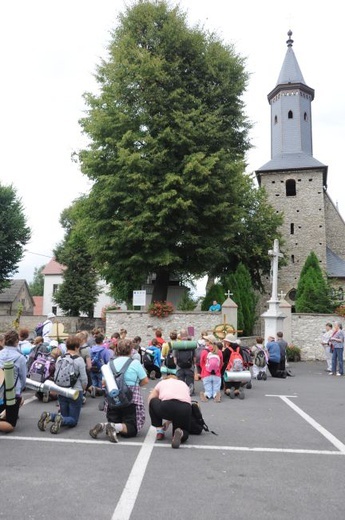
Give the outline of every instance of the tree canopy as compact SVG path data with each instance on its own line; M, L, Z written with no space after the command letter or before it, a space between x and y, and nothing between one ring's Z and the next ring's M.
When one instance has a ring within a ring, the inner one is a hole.
M315 253L312 251L307 258L301 271L297 288L296 307L296 312L309 313L328 313L332 312L334 305L333 305L330 297L328 284L325 277L322 272L319 261Z
M32 296L43 296L44 290L44 275L42 274L43 268L44 270L45 264L38 268L36 266L34 270L33 280L29 285L29 289Z
M209 273L219 275L243 261L251 271L252 278L260 285L260 269L265 267L268 247L265 242L276 238L280 218L267 204L264 193L254 188L253 182L245 173L245 153L249 148L248 132L250 125L245 114L242 97L248 81L244 59L236 53L234 47L198 27L188 27L185 14L177 7L171 8L166 1L140 1L122 13L109 45L109 57L98 66L96 78L99 85L98 94L85 93L87 113L80 123L90 142L89 146L79 152L81 171L94 182L87 200L84 221L94 262L103 277L118 291L117 296L126 299L132 290L141 286L152 272L157 275L151 300L166 300L169 276L199 277Z
M73 316L78 316L82 313L86 313L89 317L93 317L93 312L99 291L98 282L99 278L97 272L93 266L92 257L88 250L88 240L84 233L80 216L85 199L81 198L73 203L71 206L63 211L60 218L60 222L65 231L65 236L62 242L58 245L54 251L55 258L60 263L67 266L63 273L63 281L54 295L54 300L60 307L66 315Z
M0 184L0 292L9 285L9 279L17 272L18 264L23 257L24 247L30 239L31 233L30 229L27 225L26 219L21 201L18 197L14 186L5 186Z

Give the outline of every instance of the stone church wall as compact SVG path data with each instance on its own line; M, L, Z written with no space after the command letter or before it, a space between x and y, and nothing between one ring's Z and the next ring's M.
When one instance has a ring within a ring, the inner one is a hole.
M339 256L345 260L345 243L344 239L345 227L345 223L341 216L334 205L327 193L325 193L325 220L326 230L327 244L332 251Z

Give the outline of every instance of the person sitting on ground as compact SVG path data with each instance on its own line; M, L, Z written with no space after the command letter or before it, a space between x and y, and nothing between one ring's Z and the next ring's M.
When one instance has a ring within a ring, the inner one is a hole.
M77 380L72 384L71 388L78 391L78 397L75 399L61 395L58 396L59 407L60 411L55 413L45 411L42 413L37 425L41 431L45 431L49 422L52 422L50 429L51 434L57 434L60 430L61 426L67 426L71 428L77 426L83 402L83 392L87 384L87 377L84 359L79 354L81 342L80 338L75 335L72 335L66 338L66 345L67 351L65 355L58 358L55 368L54 380L57 381L57 377L63 358L68 357L73 360L74 372Z
M189 436L192 409L191 408L191 399L188 387L185 383L179 380L174 375L170 375L165 379L161 380L150 393L148 400L149 404L149 410L152 426L156 427L156 441L164 440L168 424L172 423L172 448L179 448L181 443L186 442ZM163 419L170 422L163 425Z
M222 307L221 306L216 300L213 300L213 302L211 306L209 307L209 311L214 312L220 312Z
M126 383L133 393L132 403L125 407L121 408L117 408L111 405L111 399L107 397L105 406L107 422L101 423L97 423L89 432L90 436L96 440L98 434L104 431L111 442L118 442L117 435L128 438L136 436L143 426L145 421L145 409L142 395L140 388L148 383L148 377L141 363L137 360L132 360L125 373L124 378ZM116 371L120 371L131 355L132 347L132 342L129 340L120 340L117 345L117 357L109 362L114 364Z
M280 347L273 336L269 336L267 341L266 347L268 354L268 368L272 377L283 378L287 377L286 371L280 369L281 354L280 353Z
M103 334L97 334L95 337L95 345L91 347L90 351L91 365L91 377L92 385L88 389L92 397L94 398L98 395L103 395L102 384L102 379L101 366L108 363L112 356L113 352L104 345L104 339L105 339Z
M253 364L251 368L252 375L253 379L262 380L267 380L267 373L268 353L264 345L264 338L257 336L256 339L256 344L251 348L251 352L253 357Z
M194 395L194 383L195 361L195 349L173 349L173 356L176 367L176 375L179 380L185 382L189 388L190 395ZM180 341L190 341L190 337L184 336L182 330L179 337L184 338Z
M6 400L6 392L4 383L0 381L0 431L7 433L13 432L17 423L20 407L23 403L22 393L25 388L27 373L26 360L25 356L18 351L19 335L15 330L11 330L4 334L4 346L0 351L0 369L3 369L6 362L13 362L14 366L15 384L15 404L8 406Z
M222 352L218 345L218 340L212 335L208 335L204 337L206 343L206 347L201 354L200 360L201 372L201 377L204 389L204 391L200 393L200 397L201 401L206 402L210 399L214 399L215 402L219 403L221 399L220 386L221 388L221 370L223 363L223 357Z
M161 376L161 350L158 346L158 342L157 342L156 338L153 338L148 347L142 350L142 361L145 368L150 379L159 379Z

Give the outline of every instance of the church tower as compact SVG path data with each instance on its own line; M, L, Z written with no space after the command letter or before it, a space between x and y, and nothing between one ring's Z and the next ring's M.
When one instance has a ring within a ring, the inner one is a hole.
M345 246L341 246L338 242L344 243L345 224L333 203L327 194L327 179L328 167L313 157L311 104L314 99L314 90L306 84L293 50L292 32L288 31L287 50L276 86L267 96L271 109L271 160L256 171L257 180L260 186L265 188L270 204L279 212L283 212L284 220L281 231L285 242L282 248L287 265L279 269L278 292L283 291L286 295L285 299L294 305L296 290L301 270L310 252L314 251L320 262L321 269L329 276L337 279L345 277ZM341 233L341 241L338 233Z

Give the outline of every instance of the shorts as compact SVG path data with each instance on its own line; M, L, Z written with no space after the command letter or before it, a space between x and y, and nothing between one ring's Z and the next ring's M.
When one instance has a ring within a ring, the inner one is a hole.
M19 414L19 410L22 398L20 397L16 397L16 402L14 405L8 406L5 404L0 405L0 413L4 410L6 410L6 416L5 421L9 423L14 427L16 426Z

